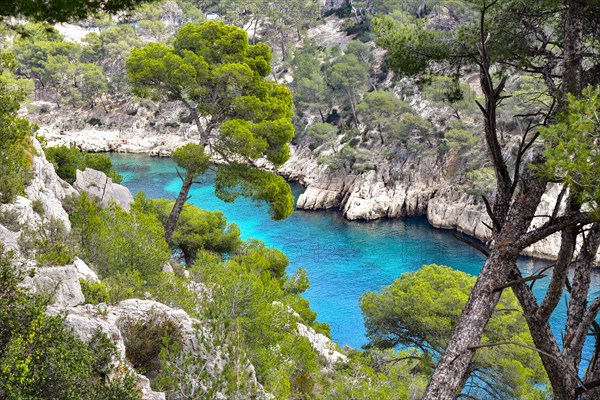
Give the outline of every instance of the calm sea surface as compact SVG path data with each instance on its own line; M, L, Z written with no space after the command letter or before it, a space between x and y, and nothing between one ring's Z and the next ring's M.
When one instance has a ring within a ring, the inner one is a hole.
M208 174L199 179L202 183L193 187L190 202L203 209L223 211L229 222L234 222L240 226L243 238L255 238L283 251L291 261L288 273L292 273L300 266L306 269L312 286L304 295L311 303L312 309L318 313L318 320L330 324L333 339L339 344L360 348L366 341L362 315L358 303L359 298L365 291L373 291L390 284L403 273L418 270L422 265L435 264L446 265L473 275L478 274L484 262L484 257L467 245L455 239L450 231L432 228L424 218L409 218L368 222L347 221L337 211L296 211L285 221L274 221L269 218L266 207L257 205L245 198L240 198L233 203L225 203L214 195L214 175ZM168 158L121 154L110 154L111 158L118 172L124 175L124 183L134 194L142 190L150 197L175 199L182 183L176 174L174 162ZM566 319L565 303L561 302L550 321L559 337L559 327ZM524 257L519 264L527 275L544 266L546 262ZM600 278L597 274L593 280L592 297L600 292ZM539 298L545 291L548 283L540 280L535 287ZM304 189L298 185L292 185L296 198ZM588 342L585 351L585 359L591 356L592 348Z

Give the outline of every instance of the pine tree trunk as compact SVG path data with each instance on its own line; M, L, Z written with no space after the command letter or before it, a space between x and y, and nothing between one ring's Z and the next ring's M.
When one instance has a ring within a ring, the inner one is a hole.
M596 383L600 382L600 338L598 332L595 337L596 342L594 349L594 354L591 360L585 375L584 380L586 384L595 382ZM600 398L600 385L589 390L582 395L582 400L596 400Z
M583 14L584 8L584 4L583 0L572 0L568 2L568 7L565 18L564 58L563 77L563 94L571 93L577 95L581 92L582 87L583 37L583 31L584 19Z
M444 353L436 368L427 388L423 400L430 400L453 399L458 395L467 374L475 351L472 347L478 345L484 330L500 298L501 292L494 290L506 282L520 253L520 249L514 247L514 242L527 232L545 188L545 182L539 180L532 172L522 180L527 183L521 186L520 190L513 203L505 223L501 230L496 236L491 248L491 252L481 272Z
M556 399L565 399L566 393L564 362L560 357L560 350L550 327L548 321L540 321L536 314L537 306L537 302L530 288L524 282L513 286L513 291L522 306L524 313L535 347L543 351L540 356L553 390L553 394ZM511 278L519 279L521 275L515 263L514 270L514 274Z
M178 220L183 209L184 205L188 198L188 194L191 187L193 183L193 178L191 174L186 173L182 186L173 208L165 225L165 240L169 242L175 229Z

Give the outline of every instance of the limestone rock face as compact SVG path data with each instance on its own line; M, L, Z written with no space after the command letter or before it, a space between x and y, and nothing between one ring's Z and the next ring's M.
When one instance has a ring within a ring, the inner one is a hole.
M80 193L86 192L91 196L97 198L101 201L102 205L107 206L111 198L125 210L129 212L131 204L134 200L130 190L124 186L115 183L103 172L88 168L84 172L77 170L76 180L72 186Z
M148 300L129 299L112 306L101 305L95 306L88 304L76 307L65 308L59 307L50 307L47 312L51 315L56 315L67 310L66 323L71 327L76 335L84 341L89 342L94 334L99 330L103 332L111 339L118 349L121 359L125 360L125 345L123 327L124 321L130 321L134 323L141 320L146 320L156 313L163 315L179 328L184 347L191 350L197 345L193 326L200 323L181 310L173 309L161 303ZM136 373L137 385L146 400L165 400L164 393L156 392L151 389L148 378Z
M0 225L0 241L4 246L4 250L12 250L18 254L20 250L18 242L18 235L14 232L11 231L2 225Z
M57 175L51 163L47 160L39 142L33 137L33 143L37 153L33 160L33 179L25 191L29 200L41 202L44 212L44 216L49 219L58 219L69 231L71 226L67 212L62 208L62 202L66 196L77 194L74 189Z
M306 190L299 196L296 207L300 209L313 210L339 208L348 220L373 220L381 218L397 218L405 216L426 216L431 225L438 228L453 229L484 241L491 239L491 222L481 198L465 192L465 185L456 171L458 167L452 154L443 156L410 154L399 148L392 159L376 152L381 149L374 148L371 156L375 160L373 168L362 173L345 169L333 170L317 162L317 155L305 147L292 148L290 160L281 168L280 173L289 179L298 181L306 186ZM523 254L543 258L552 258L556 256L560 247L560 236L556 234L525 249ZM550 215L561 190L559 185L549 185L537 210L537 215ZM533 220L531 230L547 221L547 217L537 217Z
M49 109L46 103L35 102L36 111L29 114L28 119L41 125L40 134L44 136L50 146L65 145L93 152L107 152L111 151L131 153L141 153L162 156L170 155L173 150L198 138L196 126L183 118L188 114L181 104L174 103L156 104L150 102L134 103L128 102L116 102L109 105L110 112L106 113L100 106L94 109L84 108L67 112L63 109L59 110Z
M338 362L347 362L347 357L338 351L337 352L336 346L329 338L322 334L318 333L312 328L297 322L298 331L300 335L308 339L311 343L313 347L327 362L330 367L334 365Z
M25 278L24 285L32 289L33 293L53 294L54 298L54 305L61 307L67 307L76 306L84 303L85 299L81 289L77 269L72 265L67 266L40 268L35 269L35 276L32 278Z
M65 197L77 193L70 185L58 177L52 164L46 160L45 155L38 141L32 137L33 144L37 154L33 157L32 176L31 182L25 189L25 197L18 195L13 203L0 205L0 212L10 217L12 227L5 223L4 227L15 234L9 234L5 229L0 232L1 241L8 242L8 246L16 250L18 233L21 229L26 227L34 231L39 231L44 226L43 221L55 220L62 224L68 233L71 228L69 217L61 205Z
M73 265L76 269L79 278L83 279L90 283L99 283L100 280L95 272L88 267L86 263L82 260L76 257L74 261Z

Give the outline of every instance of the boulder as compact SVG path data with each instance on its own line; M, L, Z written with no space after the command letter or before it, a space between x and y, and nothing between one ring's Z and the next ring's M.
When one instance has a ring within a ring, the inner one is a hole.
M34 277L30 278L26 278L23 284L31 289L33 293L37 293L50 294L54 296L53 304L59 307L70 307L79 305L84 303L85 299L81 289L77 269L72 265L67 266L36 268Z
M161 303L149 300L129 299L114 305L92 305L88 304L67 308L55 306L49 307L47 313L51 315L58 315L66 311L66 322L77 336L84 341L89 342L95 333L99 330L105 333L117 347L120 359L126 361L126 352L124 322L130 322L145 321L158 314L179 328L179 337L185 351L200 354L209 361L206 365L206 370L214 373L220 371L222 358L222 349L215 345L206 347L197 340L197 328L205 332L202 322L189 316L185 311L169 307ZM127 362L126 367L136 375L137 384L146 400L165 400L165 393L155 392L151 389L148 378L136 373ZM253 366L249 366L251 384L259 388L260 398L271 398L263 390L256 380ZM226 398L223 394L217 393L215 398ZM308 333L313 337L320 334ZM318 337L317 342L322 342L322 338Z
M108 206L110 200L114 201L126 211L130 210L131 204L134 200L132 195L127 187L114 183L111 178L104 173L87 167L84 172L77 170L76 177L73 187L80 193L85 192L92 197L99 199L103 206Z
M90 283L99 283L100 280L95 272L87 266L87 264L82 260L76 257L73 264L77 271L78 277Z
M18 242L18 235L6 228L2 225L0 225L0 243L2 243L5 251L11 250L18 254L20 250Z
M200 323L181 310L173 309L161 303L148 300L129 299L114 305L100 305L96 306L88 304L75 307L66 308L54 306L48 309L48 315L57 315L67 310L66 323L71 327L76 335L85 342L89 342L95 333L99 330L105 333L117 347L120 359L125 360L126 348L122 328L125 320L134 322L147 319L156 313L162 314L172 322L179 327L184 346L191 350L195 343L194 325ZM149 379L145 376L137 373L128 367L135 374L137 387L141 390L144 400L165 400L165 393L155 392L151 388Z

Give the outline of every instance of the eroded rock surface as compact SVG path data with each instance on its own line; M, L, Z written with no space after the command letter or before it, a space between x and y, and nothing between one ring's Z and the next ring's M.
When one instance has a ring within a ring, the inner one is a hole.
M103 206L108 206L110 200L114 201L126 211L130 210L131 204L134 200L132 195L127 187L114 183L105 173L89 168L82 172L77 169L76 180L72 186L80 193L85 192L91 196L99 199Z
M326 336L317 332L312 328L300 323L297 323L298 331L300 335L308 339L313 347L327 362L328 366L332 366L339 362L345 362L349 359L337 350L337 346Z
M49 294L53 296L53 304L59 307L71 307L83 304L85 300L79 280L79 275L77 269L72 265L63 266L35 268L35 276L26 278L23 284L31 289L33 293Z

